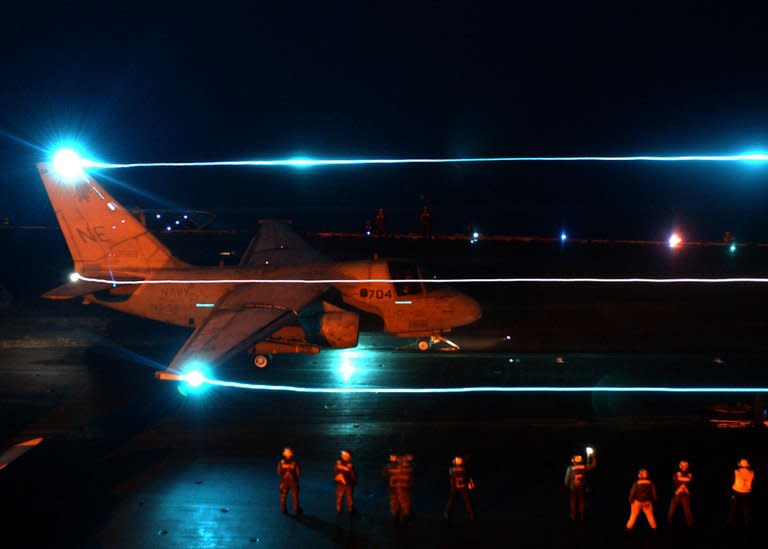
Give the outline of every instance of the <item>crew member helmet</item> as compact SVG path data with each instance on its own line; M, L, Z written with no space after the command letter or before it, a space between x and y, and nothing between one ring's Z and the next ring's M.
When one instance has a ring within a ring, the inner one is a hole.
M291 448L289 447L285 447L282 452L282 456L287 459L289 459L293 457L293 452Z
M647 479L648 477L648 471L645 469L640 469L638 472L638 478L641 479Z
M453 459L453 464L456 465L462 465L463 463L463 458L460 456L455 456Z
M583 459L581 455L574 455L571 460L572 463L575 464L581 464L583 461Z
M679 469L682 471L687 471L689 467L689 465L688 461L684 460L681 460L679 463Z
M340 455L343 460L348 461L351 459L351 454L349 450L341 450Z
M738 466L742 468L747 468L751 466L746 458L742 458L738 463Z

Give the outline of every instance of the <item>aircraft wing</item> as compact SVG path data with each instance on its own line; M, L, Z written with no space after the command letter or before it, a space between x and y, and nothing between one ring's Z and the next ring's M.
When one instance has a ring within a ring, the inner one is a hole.
M294 319L302 308L318 298L327 290L328 286L320 284L257 283L238 285L221 298L210 315L206 319L193 333L171 362L169 369L179 372L188 361L199 360L209 364L221 361L236 353L244 350L257 342L266 338ZM312 277L313 273L300 269L290 272L291 277Z

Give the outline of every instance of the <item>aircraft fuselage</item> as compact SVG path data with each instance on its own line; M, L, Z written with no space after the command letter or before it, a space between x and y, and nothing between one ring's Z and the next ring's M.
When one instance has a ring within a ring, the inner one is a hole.
M476 302L467 296L450 288L435 284L389 282L390 278L398 279L397 273L389 274L393 261L371 260L317 265L317 271L324 274L323 279L332 280L344 279L351 281L336 285L345 304L383 318L385 332L396 335L420 337L449 330L453 327L471 323L480 317L480 309ZM292 267L273 268L265 267L232 266L228 267L197 267L181 270L156 270L149 273L133 273L130 277L144 280L143 284L118 286L85 297L85 302L98 304L122 312L166 323L193 328L200 325L216 307L219 300L238 284L237 280L280 280L297 278ZM353 282L373 279L385 282ZM153 283L153 281L173 281L173 283Z

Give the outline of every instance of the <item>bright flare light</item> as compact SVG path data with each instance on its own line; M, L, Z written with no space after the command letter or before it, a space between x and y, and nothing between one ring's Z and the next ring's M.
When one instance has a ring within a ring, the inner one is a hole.
M203 374L198 370L194 370L184 376L186 382L193 388L197 388L201 386L205 382L205 378Z
M185 396L192 394L202 394L207 388L213 384L215 380L211 379L209 373L209 369L203 362L195 361L186 366L183 371L179 374L179 378L182 382L178 388L179 392Z
M675 232L670 235L668 242L669 247L673 249L677 249L681 247L683 242L682 238L679 233Z
M75 282L79 281L81 278L79 274L80 273L74 272L69 275L69 280L74 283Z
M341 353L339 366L338 369L338 374L344 383L348 383L356 371L354 360L358 358L358 352L346 350Z
M66 148L60 150L53 155L52 162L53 170L62 181L70 183L81 179L85 177L84 167L85 163L81 158L77 152L70 148Z

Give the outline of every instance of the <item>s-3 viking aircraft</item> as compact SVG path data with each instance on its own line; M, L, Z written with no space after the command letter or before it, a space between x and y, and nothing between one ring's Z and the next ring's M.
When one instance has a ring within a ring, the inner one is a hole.
M62 300L82 297L85 303L94 303L138 316L193 329L192 334L168 366L170 371L180 373L192 362L212 365L245 350L253 353L255 366L266 367L270 355L281 353L317 353L321 347L350 348L358 344L359 315L356 309L382 317L385 332L399 337L418 338L418 348L425 351L434 343L443 342L456 347L442 336L456 326L468 325L481 317L481 309L473 299L447 286L408 281L422 278L419 268L405 260L328 261L283 223L266 222L246 250L239 265L217 267L193 266L177 258L90 176L80 169L73 177L58 176L55 164L41 164L37 166L74 262L74 272L69 282L43 295L47 299ZM342 302L337 306L327 301L331 292Z

